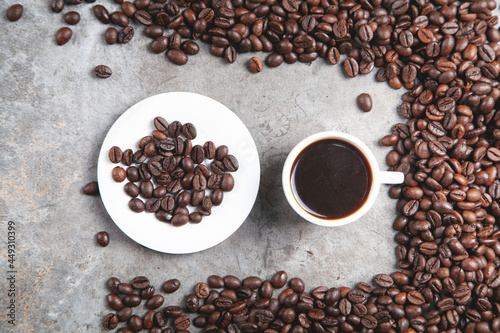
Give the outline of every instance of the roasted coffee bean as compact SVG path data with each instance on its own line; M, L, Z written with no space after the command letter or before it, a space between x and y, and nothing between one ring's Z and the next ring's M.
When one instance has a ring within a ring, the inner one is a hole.
M222 161L224 166L225 170L229 172L234 172L238 170L239 166L238 159L237 161L236 157L230 154L228 154L228 155L224 157Z
M109 245L110 238L108 233L104 231L100 231L102 232L98 232L95 237L97 242L101 247L105 247Z
M106 31L104 37L105 35L105 41L106 43L111 45L116 43L118 40L118 31L113 27L109 27Z
M113 293L112 293L107 296L107 298L108 306L112 309L116 311L120 310L123 306L123 303L120 297L117 295Z
M127 26L118 32L118 43L128 43L133 37L135 32L132 26Z
M185 65L188 61L188 57L186 53L179 49L172 49L166 52L166 54L168 59L173 63L177 65Z
M257 73L261 72L263 68L263 64L261 60L257 57L252 57L249 61L248 66L251 72L256 73Z
M55 39L57 45L63 45L65 44L71 39L72 35L72 30L68 27L61 27L57 32Z
M121 167L117 166L113 168L112 173L112 177L115 182L122 182L126 179L127 175L125 170Z
M74 25L78 24L80 20L80 16L78 12L74 11L69 11L71 12L68 12L63 16L64 22L70 25Z
M60 13L64 8L64 4L65 6L64 0L52 0L50 5L51 11L55 13Z
M131 284L127 283L121 283L118 285L118 289L120 293L126 295L130 295L134 293L134 289Z
M108 78L112 75L112 71L108 66L104 65L99 65L95 67L94 72L96 77L104 79L104 78Z
M118 317L116 314L110 313L107 315L106 316L104 322L104 327L109 330L112 330L116 328L117 327L119 322Z
M164 299L163 296L159 295L155 295L148 299L148 300L146 303L146 307L151 310L154 310L160 307L164 303Z
M126 295L123 300L124 305L128 307L137 307L141 302L142 301L139 295L135 294L129 294L131 295Z
M99 192L98 183L94 181L87 184L82 188L82 192L87 195L95 195L99 194Z
M165 36L160 36L156 38L155 39L150 45L150 49L152 53L158 54L164 52L165 52L168 47L169 39Z
M128 326L133 332L137 332L141 331L143 327L143 323L142 318L136 315L132 315L128 321Z
M110 15L108 11L104 6L100 5L94 5L92 10L94 15L101 23L106 24L110 23L111 17L110 19Z
M365 93L361 94L357 97L357 102L358 106L362 111L367 112L371 111L372 107L372 100L370 95Z
M175 327L178 331L182 330L186 330L190 325L190 320L188 316L184 315L181 316L175 319L174 323L173 323Z
M348 57L344 62L344 71L347 76L352 78L353 77L357 76L359 72L359 67L358 63L354 58L350 57Z

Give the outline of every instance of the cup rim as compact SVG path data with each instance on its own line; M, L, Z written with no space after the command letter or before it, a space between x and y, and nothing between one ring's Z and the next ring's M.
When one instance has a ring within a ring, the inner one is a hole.
M364 215L374 204L380 188L380 169L373 153L361 140L349 134L337 131L326 131L313 134L303 139L292 148L285 161L282 171L282 185L285 196L288 202L298 215L310 222L318 225L332 227L345 225L354 222ZM345 217L338 219L326 219L320 218L309 213L301 207L293 193L290 180L292 167L295 160L302 150L311 144L326 139L338 139L349 143L355 146L365 157L368 163L372 173L372 183L368 197L364 204L355 212Z

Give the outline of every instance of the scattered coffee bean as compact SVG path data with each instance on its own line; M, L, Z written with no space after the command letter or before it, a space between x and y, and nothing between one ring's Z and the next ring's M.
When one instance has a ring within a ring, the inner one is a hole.
M257 57L253 57L249 60L249 64L248 64L250 71L254 73L258 73L262 71L263 67L263 64L261 60Z
M108 78L112 75L112 71L108 66L104 65L99 65L95 67L94 72L96 77L104 79L104 78Z
M87 184L82 188L82 192L87 195L98 195L99 193L98 183L95 181L94 181Z
M97 242L101 247L105 247L109 245L110 238L108 233L104 231L100 231L102 232L98 232L95 237Z
M367 112L371 111L372 107L372 99L370 95L366 93L361 93L357 98L357 102L358 106L362 111Z
M58 45L62 45L66 44L71 38L72 36L72 30L68 27L63 27L58 30L58 31L55 38L57 46Z
M79 23L80 21L80 15L78 12L74 11L70 11L65 14L63 18L65 22L66 23L70 25L75 25Z
M9 21L14 22L18 20L22 17L23 11L23 6L20 4L14 4L9 7L6 12L6 17Z

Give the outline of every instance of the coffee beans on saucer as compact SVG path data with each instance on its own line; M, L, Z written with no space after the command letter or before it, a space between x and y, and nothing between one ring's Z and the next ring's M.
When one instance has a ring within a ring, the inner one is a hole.
M200 223L203 217L211 215L212 209L222 203L224 194L233 190L235 183L234 177L230 174L239 170L239 163L236 157L230 153L228 147L224 145L217 146L211 140L201 144L196 144L197 130L194 124L175 121L169 122L161 117L156 117L153 121L154 129L151 134L140 139L138 144L139 150L133 151L129 149L123 150L117 146L112 147L109 151L108 155L110 162L116 164L120 163L126 167L114 166L111 177L117 182L127 181L124 185L124 192L131 197L128 206L134 212L154 213L157 219L163 222L167 222L174 226L181 226L189 223Z

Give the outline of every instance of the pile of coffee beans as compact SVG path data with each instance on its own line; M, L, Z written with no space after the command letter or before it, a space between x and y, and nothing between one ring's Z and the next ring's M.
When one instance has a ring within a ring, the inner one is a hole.
M155 129L152 134L144 137L139 142L139 150L127 149L123 151L117 146L113 146L109 151L109 160L116 164L121 162L127 169L117 165L112 171L112 178L117 182L129 181L124 185L124 191L130 196L129 207L132 211L154 213L157 219L163 222L167 222L174 226L181 226L189 223L201 223L203 216L210 216L213 207L221 205L225 193L233 190L235 182L231 173L239 170L239 163L236 157L230 153L226 145L216 146L212 141L208 141L201 145L192 143L197 135L197 128L191 123L183 124L177 120L170 123L161 117L156 117L153 122ZM196 211L190 212L189 207L195 207Z

